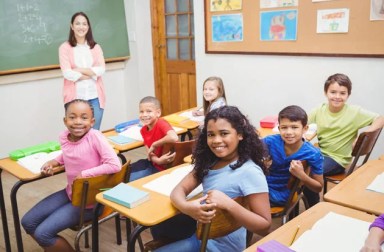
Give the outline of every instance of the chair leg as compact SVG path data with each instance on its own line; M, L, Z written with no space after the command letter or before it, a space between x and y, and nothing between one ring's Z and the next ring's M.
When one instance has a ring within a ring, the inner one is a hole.
M144 247L141 236L139 234L138 239L138 241L140 249L141 252L145 251L144 250ZM137 224L136 223L132 221L133 226L136 227ZM129 225L131 222L130 220L130 222Z
M122 243L121 230L120 217L118 213L115 217L115 221L116 237L116 241L118 245L121 245Z

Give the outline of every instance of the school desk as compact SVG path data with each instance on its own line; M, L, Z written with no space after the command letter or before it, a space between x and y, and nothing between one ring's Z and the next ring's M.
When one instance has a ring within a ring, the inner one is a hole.
M173 126L182 128L187 129L186 135L187 134L190 140L192 139L192 133L191 131L198 128L200 124L198 122L188 119L183 120L179 121L179 120L176 121L171 118L175 118L175 119L180 116L181 113L193 111L197 109L197 107L194 108L192 108L174 113L163 117L166 120ZM185 134L184 137L182 134L182 141L184 141L183 136L185 139Z
M257 247L266 242L271 240L275 240L289 247L293 237L295 236L296 241L305 231L309 229L320 219L330 212L335 212L335 213L351 217L368 222L372 222L375 218L375 216L356 210L338 205L327 202L321 202L305 211L298 216L272 232L255 243L246 249L245 252L255 252L257 249ZM296 236L294 235L298 229Z
M5 210L4 198L3 193L3 189L1 179L1 175L2 171L5 171L17 178L19 180L14 185L11 190L10 196L11 200L11 205L17 245L18 251L21 252L23 251L23 247L21 231L17 200L16 196L18 189L23 185L35 181L42 179L47 178L47 176L40 174L35 174L30 171L9 158L5 158L0 160L0 205L2 217L2 222L6 244L7 251L10 251L9 242L9 235L8 230L4 230L5 228L7 229L7 220ZM55 175L64 172L64 167L55 168ZM6 238L7 234L8 238Z
M138 224L130 234L128 244L128 251L132 252L135 251L135 243L141 232L148 228L168 219L178 214L178 210L171 203L170 197L147 189L142 186L159 177L172 172L174 170L189 164L183 164L157 173L134 181L129 183L128 184L145 191L149 191L149 200L131 209L103 198L103 193L96 194L96 200L100 203L96 205L94 212L97 212L102 205L110 207L124 216L125 216ZM94 215L92 226L92 251L95 252L99 251L98 246L98 219L97 215Z
M379 215L384 212L384 194L382 193L371 191L366 189L369 184L373 181L376 176L384 172L384 160L370 160L355 171L341 182L335 186L324 195L324 200L337 204L366 212L372 214Z

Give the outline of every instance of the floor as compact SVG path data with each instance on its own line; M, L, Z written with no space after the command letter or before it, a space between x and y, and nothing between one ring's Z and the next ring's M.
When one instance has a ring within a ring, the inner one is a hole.
M21 218L25 213L27 211L40 200L51 193L65 187L66 181L64 174L61 174L56 176L24 185L19 189L18 194L19 214ZM99 247L101 252L106 251L126 251L126 246L125 221L121 220L123 236L123 244L119 246L115 241L115 232L114 221L112 220L100 225L99 234ZM17 250L14 232L14 229L9 197L12 186L17 182L15 178L6 172L2 172L2 177L8 222L8 226L10 235L12 251L16 251ZM32 238L26 234L23 229L22 233L24 250L25 252L32 252L43 251ZM144 148L138 148L125 154L127 158L133 161L143 157L144 153ZM69 241L73 242L76 232L69 230L65 230L60 234ZM3 231L1 226L0 231L0 251L5 251L3 239ZM280 226L281 218L273 218L272 230ZM151 236L149 231L145 231L142 236L143 242L151 240ZM84 239L81 239L81 245L82 251L91 251L91 249L84 248ZM252 243L258 240L260 237L254 235ZM300 206L300 211L303 211L304 207ZM137 247L137 251L139 251L138 245Z

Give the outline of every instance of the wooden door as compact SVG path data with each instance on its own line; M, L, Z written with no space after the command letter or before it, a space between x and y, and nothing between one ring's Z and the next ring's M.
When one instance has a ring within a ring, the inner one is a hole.
M162 104L162 114L165 115L196 106L196 81L195 68L194 45L193 0L151 0L152 31L153 43L155 86L155 94Z

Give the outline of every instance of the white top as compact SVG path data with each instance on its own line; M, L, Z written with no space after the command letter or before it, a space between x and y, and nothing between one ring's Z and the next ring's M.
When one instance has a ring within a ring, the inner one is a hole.
M91 79L83 80L78 79L83 75L78 72L71 69L65 70L63 73L64 78L65 78L76 83L76 98L81 99L88 100L93 99L98 97L96 86L96 81L98 76L100 76L105 72L105 68L101 67L92 67L93 63L93 59L90 48L87 44L78 44L74 48L74 62L76 67L81 68L90 68L95 74Z

